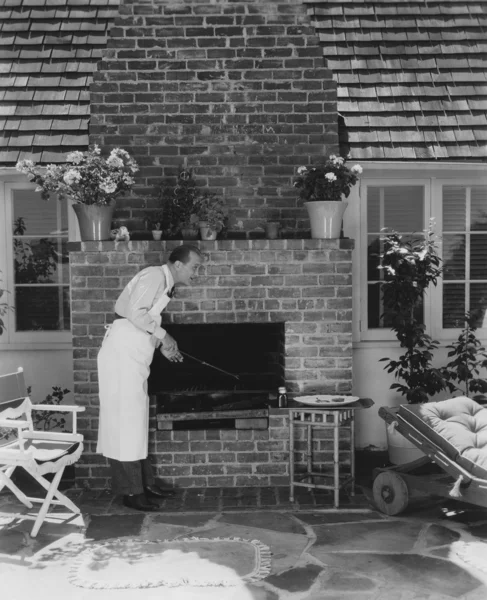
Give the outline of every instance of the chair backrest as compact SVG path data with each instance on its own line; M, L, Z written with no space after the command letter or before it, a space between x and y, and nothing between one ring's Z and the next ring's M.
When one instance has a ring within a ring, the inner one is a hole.
M3 375L0 375L0 414L7 409L15 409L22 405L27 395L24 377L23 369L19 368L17 372Z

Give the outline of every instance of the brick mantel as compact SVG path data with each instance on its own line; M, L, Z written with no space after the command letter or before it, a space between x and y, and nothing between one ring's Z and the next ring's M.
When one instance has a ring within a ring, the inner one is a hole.
M181 288L167 309L166 320L176 323L212 323L283 322L285 331L285 378L288 389L296 393L350 393L352 384L352 305L351 270L352 240L279 239L275 240L220 240L213 242L194 242L208 255L194 286ZM98 393L96 357L108 324L113 320L115 301L125 285L141 268L164 263L172 249L182 241L151 242L135 241L131 242L87 242L70 244L70 259L75 402L88 407L80 426L86 440L85 466L80 466L80 478L89 480L92 487L104 487L108 473L103 458L95 454L98 420ZM244 454L238 459L240 471L220 465L217 469L207 469L204 483L186 463L179 469L165 460L159 464L159 475L187 485L273 485L285 478L287 470L285 415L275 416L268 431L244 432L255 437L255 451L249 452L254 437L244 440L250 463L244 461ZM151 448L157 454L158 445L166 451L173 441L179 447L177 438L187 433L186 447L191 454L191 436L195 433L199 449L199 460L205 464L204 433L210 434L208 452L217 452L215 434L238 436L235 432L154 432ZM266 468L254 471L254 457L260 463L270 461ZM271 447L281 447L278 459L270 457ZM266 460L257 450L268 443ZM248 479L237 481L233 478L244 474ZM162 439L168 435L176 436L174 440ZM237 454L238 439L233 439ZM200 463L195 468L202 472Z

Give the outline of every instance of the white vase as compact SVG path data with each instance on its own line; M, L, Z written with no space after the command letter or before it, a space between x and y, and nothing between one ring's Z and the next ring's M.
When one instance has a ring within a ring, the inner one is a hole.
M420 450L411 442L401 434L394 428L386 424L389 459L392 464L396 465L405 464L418 459L424 456L424 453Z
M311 237L314 239L332 239L340 237L343 215L349 203L342 201L314 201L304 203L309 215L311 230Z
M200 234L201 240L211 241L216 240L218 231L210 229L207 222L200 222L199 225Z

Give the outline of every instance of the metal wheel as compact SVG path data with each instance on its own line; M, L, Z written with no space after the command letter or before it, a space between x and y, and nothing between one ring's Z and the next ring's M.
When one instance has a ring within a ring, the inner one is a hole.
M373 498L379 510L388 515L395 515L400 513L407 507L409 499L409 494L406 482L400 475L392 471L384 471L379 474L374 481L373 486Z

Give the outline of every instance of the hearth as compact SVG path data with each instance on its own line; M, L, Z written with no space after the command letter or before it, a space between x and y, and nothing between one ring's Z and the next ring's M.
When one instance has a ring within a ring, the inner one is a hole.
M178 342L179 348L195 358L185 358L184 363L170 363L157 351L153 362L149 382L149 394L155 397L159 424L165 422L164 428L169 428L168 423L172 423L171 429L218 428L237 428L244 425L264 425L263 419L267 420L269 406L276 406L278 386L284 385L284 323L260 324L193 324L189 325L171 324L163 326ZM193 359L200 359L222 370L216 370Z

